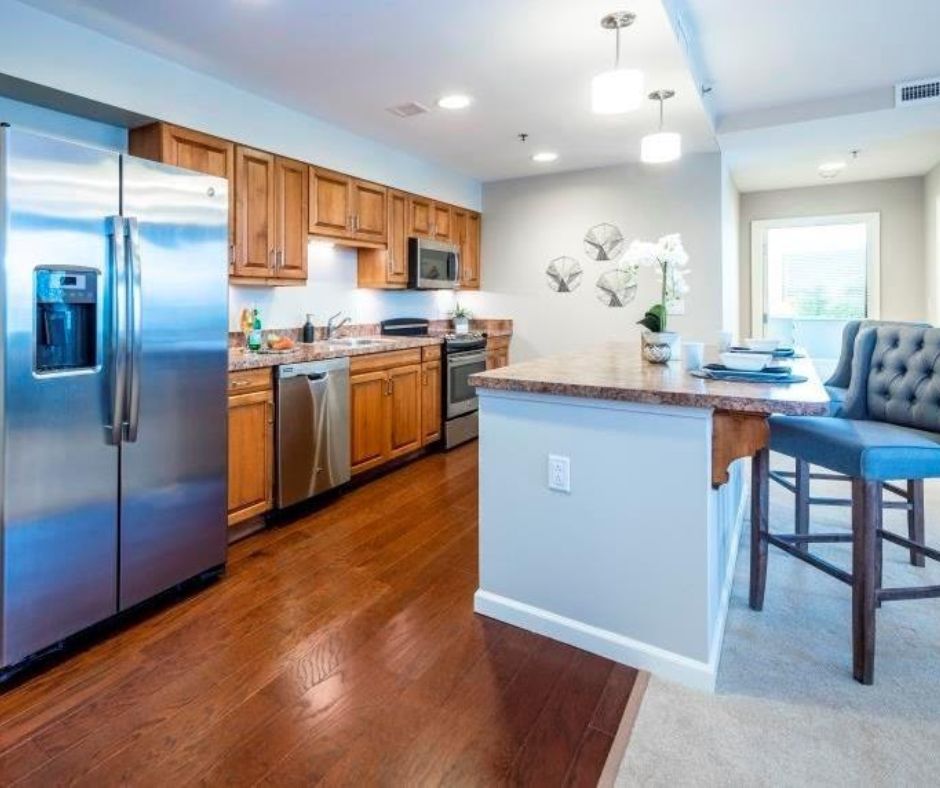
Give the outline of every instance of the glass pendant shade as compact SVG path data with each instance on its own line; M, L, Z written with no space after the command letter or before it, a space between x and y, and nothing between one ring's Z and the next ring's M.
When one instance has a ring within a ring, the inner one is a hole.
M641 141L641 160L646 163L663 163L677 160L681 155L681 134L674 132L660 132L644 136Z
M620 114L636 110L642 102L644 95L644 81L642 72L634 69L622 69L618 68L598 74L593 78L591 87L592 111L597 114Z

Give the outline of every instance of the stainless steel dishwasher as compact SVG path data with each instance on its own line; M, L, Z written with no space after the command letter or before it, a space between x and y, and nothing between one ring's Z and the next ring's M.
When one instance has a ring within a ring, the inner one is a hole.
M277 507L281 508L298 503L350 480L349 375L349 358L338 358L321 361L282 365L277 371L276 482Z

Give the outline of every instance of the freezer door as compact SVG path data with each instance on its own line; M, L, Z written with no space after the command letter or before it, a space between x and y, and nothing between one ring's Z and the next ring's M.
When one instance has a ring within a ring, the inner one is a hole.
M228 200L225 180L124 156L122 210L128 230L129 358L124 440L121 451L120 606L121 610L225 562L227 539L226 511L227 499L227 341L228 319L227 246Z
M5 128L0 130L0 237L3 363L0 408L2 431L2 666L8 666L117 612L117 523L119 450L108 427L112 419L116 381L112 376L114 302L109 284L122 258L108 234L116 226L120 242L118 155Z

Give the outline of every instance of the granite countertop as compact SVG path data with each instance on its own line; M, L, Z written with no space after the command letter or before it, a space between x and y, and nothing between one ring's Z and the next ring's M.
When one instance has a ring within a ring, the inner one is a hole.
M609 342L584 351L536 359L473 375L468 382L478 388L657 404L663 404L769 414L776 413L795 415L824 415L828 413L829 398L809 359L780 360L793 368L793 373L809 377L806 383L783 384L719 381L697 378L684 370L680 360L666 365L651 364L642 359L638 342ZM717 360L717 352L711 351L705 360Z
M441 344L443 337L429 336L416 336L414 337L380 337L382 343L358 346L350 346L328 341L318 341L311 344L298 343L295 348L286 353L257 353L234 347L229 348L229 371L235 371L279 366L285 364L297 363L343 357L348 357L415 348Z

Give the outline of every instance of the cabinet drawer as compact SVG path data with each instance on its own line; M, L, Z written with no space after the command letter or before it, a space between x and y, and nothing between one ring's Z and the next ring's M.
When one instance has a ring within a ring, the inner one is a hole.
M407 350L384 352L358 356L353 356L350 360L350 374L353 375L405 365L420 364L421 360L421 347Z
M507 336L497 336L487 338L486 348L488 351L499 350L508 350L511 337Z
M238 394L269 389L272 389L272 384L271 369L265 368L230 372L228 380L228 394Z
M441 347L438 343L437 345L427 346L421 348L422 354L422 361L429 361L439 359L441 356Z

